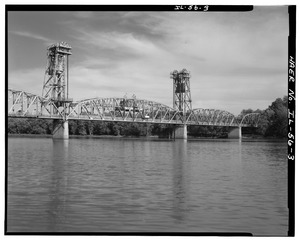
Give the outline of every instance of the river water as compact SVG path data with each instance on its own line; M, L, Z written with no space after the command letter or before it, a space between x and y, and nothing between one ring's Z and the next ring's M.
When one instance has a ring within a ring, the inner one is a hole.
M287 189L287 151L285 142L264 141L256 142L229 140L178 140L174 141L141 139L107 138L85 138L55 141L50 138L24 138L9 137L8 141L7 214L7 232L171 232L247 232L257 235L286 236L288 228Z

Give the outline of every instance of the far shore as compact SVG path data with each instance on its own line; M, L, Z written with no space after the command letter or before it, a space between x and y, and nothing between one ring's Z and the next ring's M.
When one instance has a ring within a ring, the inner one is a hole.
M107 138L112 139L112 138L117 139L145 139L164 140L174 140L173 138L154 136L124 136L118 135L120 136L110 135L70 135L69 138L72 139L103 139ZM244 141L277 141L281 142L287 140L284 138L269 137L257 136L248 136L246 135L242 137L243 142ZM8 137L16 137L41 138L52 138L52 134L7 134ZM221 137L198 137L188 136L188 140L232 140L227 138Z

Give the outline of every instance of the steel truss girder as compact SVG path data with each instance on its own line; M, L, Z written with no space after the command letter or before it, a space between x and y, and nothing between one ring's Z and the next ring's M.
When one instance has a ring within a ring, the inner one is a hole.
M185 114L166 105L152 101L141 99L107 98L97 98L87 99L76 102L70 102L64 107L58 107L54 101L23 91L8 89L8 117L26 117L79 120L96 120L111 121L134 122L164 123L175 124L201 125L216 126L235 126L248 127L252 126L257 127L260 115L257 113L253 113L242 116L236 116L224 110L208 109L201 108L190 110Z
M260 114L258 113L250 113L243 116L241 116L238 118L242 121L240 121L240 126L245 127L254 126L252 127L257 127L259 123L260 119Z
M13 117L48 117L63 118L64 116L65 109L57 107L55 103L50 99L46 99L40 96L29 93L24 91L20 91L11 89L8 89L8 116Z
M234 115L228 112L223 110L209 109L197 108L199 109L193 109L194 116L193 117L195 118L191 119L199 125L218 126L239 126L236 119Z
M179 112L174 109L162 104L152 101L140 99L109 98L95 98L91 99L87 99L74 103L70 106L70 112L67 119L78 119L82 118L100 120L125 121L137 122L146 121L156 123L180 123L178 118Z

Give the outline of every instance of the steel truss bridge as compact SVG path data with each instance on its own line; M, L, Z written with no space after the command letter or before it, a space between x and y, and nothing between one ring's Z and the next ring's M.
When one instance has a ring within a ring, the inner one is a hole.
M129 99L125 98L94 98L77 101L68 100L63 102L41 96L18 90L8 89L8 117L30 118L51 119L80 120L97 120L104 121L127 122L169 124L183 124L192 125L215 126L244 127L257 127L259 120L259 113L252 113L241 116L236 116L224 110L198 108L189 110L185 112L154 101L133 98Z
M232 127L238 127L233 130L232 136L236 136L241 137L241 127L257 127L259 119L259 114L253 113L242 116L235 116L227 111L212 109L192 108L192 103L190 83L190 73L185 69L178 72L177 69L169 74L173 82L173 107L172 107L153 101L134 98L94 98L77 101L73 101L69 96L69 56L72 54L70 45L64 42L60 42L52 45L47 48L47 64L44 79L43 87L41 96L24 91L11 89L7 89L8 103L8 117L32 118L47 119L53 119L53 138L69 138L68 120L91 120L123 122L170 124L175 125L175 137L187 139L187 125L221 126ZM237 134L235 130L239 130Z

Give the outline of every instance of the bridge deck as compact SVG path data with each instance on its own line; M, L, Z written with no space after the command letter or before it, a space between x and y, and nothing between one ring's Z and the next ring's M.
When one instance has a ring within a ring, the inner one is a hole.
M208 109L201 108L189 110L185 113L181 112L166 105L152 101L140 99L108 98L96 98L88 99L76 102L65 102L57 100L46 99L40 96L21 91L8 89L8 117L23 118L55 119L76 120L97 120L102 121L125 122L146 123L169 124L179 125L182 124L208 126L248 127L252 126L256 127L260 116L256 113L249 114L242 116L236 116L224 110Z

